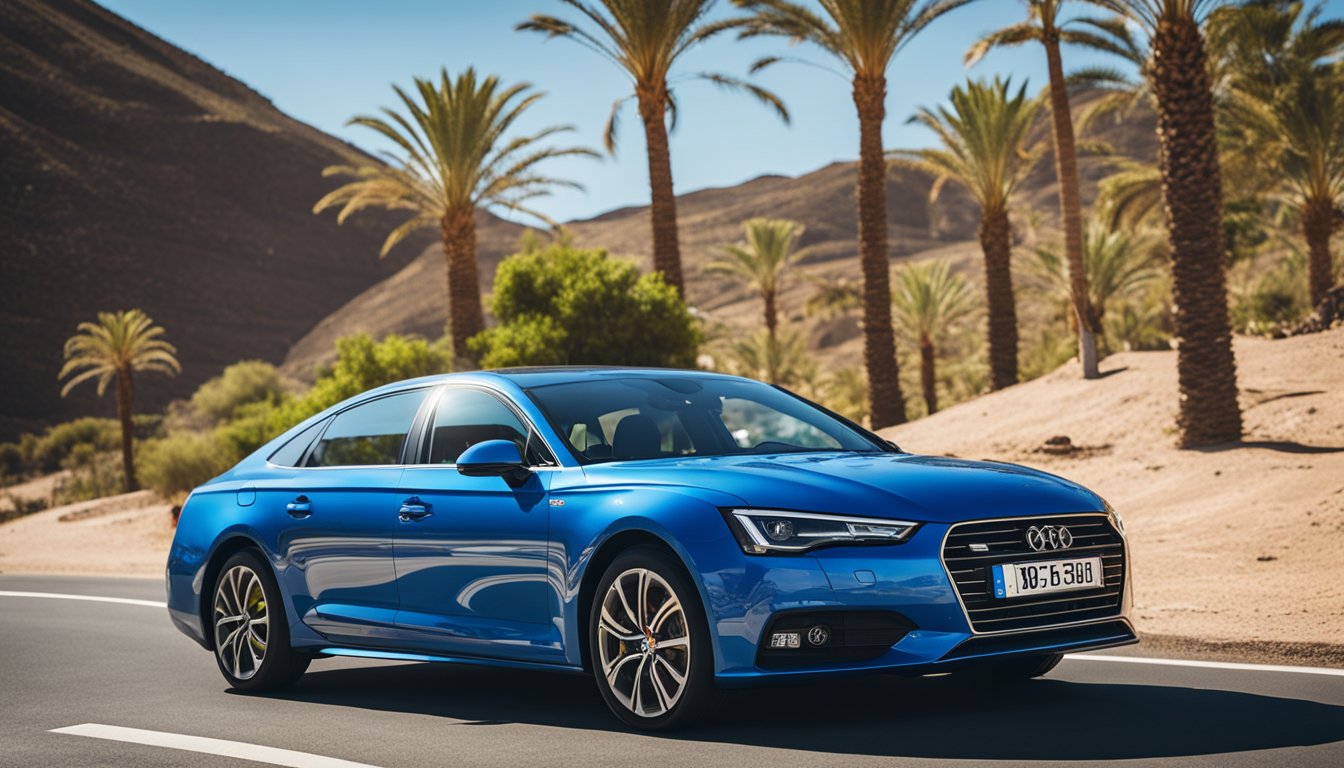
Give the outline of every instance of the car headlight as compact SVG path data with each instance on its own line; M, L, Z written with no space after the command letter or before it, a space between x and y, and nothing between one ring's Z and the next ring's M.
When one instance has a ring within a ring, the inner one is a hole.
M724 509L724 516L743 550L746 554L797 553L820 547L843 544L864 544L897 543L903 540L917 527L916 523L883 519L771 510L747 509Z
M1120 515L1110 503L1103 499L1104 510L1109 520L1112 524L1123 536L1125 529L1122 517Z

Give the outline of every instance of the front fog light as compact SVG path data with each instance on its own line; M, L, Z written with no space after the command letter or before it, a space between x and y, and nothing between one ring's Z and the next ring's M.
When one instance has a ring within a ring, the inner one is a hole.
M801 634L798 632L776 632L771 635L769 646L772 649L798 649L801 645Z

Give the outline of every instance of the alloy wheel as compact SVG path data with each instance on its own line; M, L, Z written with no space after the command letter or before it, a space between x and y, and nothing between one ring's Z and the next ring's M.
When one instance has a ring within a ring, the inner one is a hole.
M269 637L269 622L267 602L260 578L252 569L244 565L234 565L219 579L214 600L214 642L223 668L237 680L247 680L256 675L265 659Z
M601 671L612 694L627 709L640 717L655 718L668 713L683 695L690 672L691 648L689 627L681 602L667 581L653 571L645 568L632 568L621 573L611 584L603 598L598 619L597 642Z

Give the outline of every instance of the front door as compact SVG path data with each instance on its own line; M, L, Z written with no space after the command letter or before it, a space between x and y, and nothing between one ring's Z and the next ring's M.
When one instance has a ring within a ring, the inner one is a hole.
M287 564L283 571L301 621L331 640L359 644L395 636L394 622L399 603L393 555L393 535L397 519L396 490L401 476L405 439L429 389L420 389L382 397L353 406L334 416L298 466L271 487L258 486L258 498L267 498L286 523L278 544Z
M549 513L546 492L551 472L535 470L522 486L512 487L501 477L464 477L455 467L456 458L468 447L484 440L513 439L533 463L546 463L545 454L538 450L539 442L515 410L492 392L465 386L445 387L426 428L419 464L406 467L398 494L400 513L395 532L396 565L401 609L396 619L411 644L440 652L538 661L563 660L559 633L553 622L546 578Z

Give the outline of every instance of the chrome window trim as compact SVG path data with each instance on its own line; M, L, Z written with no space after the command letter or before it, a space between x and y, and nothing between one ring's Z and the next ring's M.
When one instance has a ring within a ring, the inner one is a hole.
M1122 543L1125 581L1122 587L1118 609L1114 616L1081 620L1017 629L980 631L975 629L954 578L947 566L944 555L947 540L954 529L960 526L985 523L1015 521L1034 518L1055 518L1096 517L1108 522L1110 518L1105 511L1097 512L1024 515L966 520L951 524L944 533L938 551L940 564L966 621L967 627L973 636L991 636L1033 632L1072 626L1078 626L1121 619L1133 627L1126 614L1126 594L1130 587L1130 561L1127 536L1117 529Z

